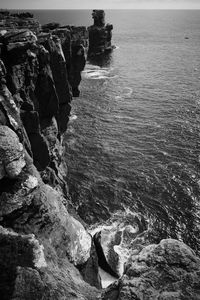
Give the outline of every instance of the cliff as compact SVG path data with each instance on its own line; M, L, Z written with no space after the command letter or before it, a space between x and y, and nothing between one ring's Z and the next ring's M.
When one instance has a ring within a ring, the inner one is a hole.
M80 221L71 208L70 198L66 182L65 166L62 160L62 144L63 134L66 130L70 113L72 97L79 94L78 86L81 79L81 72L85 64L84 46L87 41L87 30L83 28L52 26L48 24L43 32L40 25L30 14L12 15L6 12L1 14L0 49L0 194L0 294L2 299L95 299L98 293L96 287L100 287L96 254L91 238Z
M111 25L105 25L104 11L93 11L94 23L88 30L84 27L61 26L55 22L41 26L30 13L12 14L6 11L0 13L0 157L0 296L2 300L32 300L114 299L166 299L200 299L200 261L191 249L182 243L174 240L163 240L157 245L151 245L145 237L146 232L139 232L139 236L134 236L130 250L130 257L121 278L113 283L108 289L101 291L101 284L98 271L98 262L101 263L101 257L97 255L93 240L85 228L85 224L74 212L67 186L67 167L62 159L63 149L62 144L63 136L66 130L70 114L72 98L78 96L81 73L85 65L85 49L88 45L89 36L89 55L98 55L112 49L111 40ZM115 232L116 241L119 245L119 232ZM118 263L118 257L111 258L111 262ZM112 242L112 253L114 256L114 246Z

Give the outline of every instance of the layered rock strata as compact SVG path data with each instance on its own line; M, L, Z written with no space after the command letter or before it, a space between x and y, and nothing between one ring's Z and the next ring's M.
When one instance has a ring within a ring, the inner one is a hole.
M113 25L111 24L105 24L105 12L102 10L93 10L92 16L94 20L94 24L92 26L88 27L89 35L89 43L88 56L91 57L98 55L100 55L112 50L113 48L112 43L111 45L112 33Z
M70 112L73 91L78 95L78 86L80 82L80 73L85 64L84 43L87 35L82 36L83 29L72 29L65 27L48 28L48 32L42 32L39 24L30 14L14 15L5 12L1 17L3 26L0 32L0 227L0 291L1 299L39 299L95 299L99 293L96 287L100 287L97 259L92 239L75 213L71 214L70 198L65 180L64 167L62 161L62 137L67 128Z

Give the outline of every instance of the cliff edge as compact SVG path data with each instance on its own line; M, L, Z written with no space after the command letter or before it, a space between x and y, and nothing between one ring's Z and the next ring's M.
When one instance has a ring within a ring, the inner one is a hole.
M13 15L6 11L1 13L0 48L0 253L0 294L2 300L7 299L96 299L100 285L96 255L91 237L87 232L75 213L69 214L71 205L66 180L65 168L62 158L62 143L63 135L66 130L70 114L72 96L78 96L79 92L78 88L81 78L81 72L85 65L85 59L84 44L87 40L87 28L63 27L48 25L43 30L38 22L28 13Z

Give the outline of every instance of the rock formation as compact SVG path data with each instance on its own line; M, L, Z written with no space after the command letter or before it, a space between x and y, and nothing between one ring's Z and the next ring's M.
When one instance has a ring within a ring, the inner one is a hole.
M137 254L133 252L126 266L124 274L120 280L116 282L105 291L102 296L102 300L131 300L135 299L140 300L173 300L196 300L200 299L200 259L196 257L193 251L187 246L181 242L171 239L167 239L162 241L157 245L153 244L145 247Z
M92 16L94 20L94 24L92 26L88 27L89 35L89 43L88 56L90 57L103 54L113 49L111 42L113 25L111 24L106 24L105 26L105 12L102 10L93 10Z
M80 82L80 73L85 64L85 57L84 48L87 36L83 28L58 27L47 25L45 32L41 30L41 26L29 13L11 15L7 12L1 12L0 51L0 227L0 291L1 299L35 299L95 299L99 293L97 289L100 285L96 252L91 238L75 213L70 214L71 208L62 159L62 137L67 127L71 106L72 94L79 95L78 86Z

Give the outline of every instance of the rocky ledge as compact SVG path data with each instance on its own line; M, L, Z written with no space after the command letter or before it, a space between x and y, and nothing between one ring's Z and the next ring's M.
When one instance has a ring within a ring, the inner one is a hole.
M116 232L107 243L100 245L103 235L97 234L95 241L85 228L85 224L74 211L68 191L67 183L66 166L62 159L63 151L62 142L70 114L72 97L80 95L78 87L81 79L81 72L85 65L85 49L88 45L88 30L84 27L61 26L55 22L41 26L30 13L16 14L1 11L0 32L0 294L2 300L31 300L116 299L200 299L200 262L191 249L182 243L174 240L165 240L156 245L148 245L139 230L139 237L134 232L130 257L121 277L119 270L114 268L119 259L115 254L115 243L119 246L123 238ZM104 25L104 11L93 11L95 24L89 28L90 53L102 53L111 48L111 27ZM98 265L104 265L106 270L114 270L117 280L108 288L102 292ZM113 248L110 255L104 255L104 246Z

